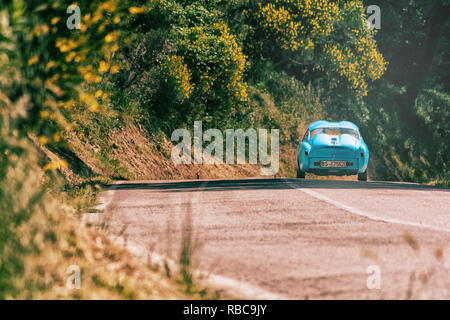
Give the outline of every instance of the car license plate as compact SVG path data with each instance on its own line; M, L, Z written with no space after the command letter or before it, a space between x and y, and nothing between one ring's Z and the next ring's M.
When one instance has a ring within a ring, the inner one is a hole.
M347 167L347 161L320 161L320 167L336 167L340 168Z

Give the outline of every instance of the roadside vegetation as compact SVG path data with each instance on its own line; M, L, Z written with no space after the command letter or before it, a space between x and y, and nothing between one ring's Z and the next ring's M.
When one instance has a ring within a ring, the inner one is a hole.
M281 149L280 176L294 176L297 143L310 122L321 119L350 120L358 123L371 151L370 178L421 182L449 186L449 107L448 54L449 10L447 1L384 1L382 7L382 30L368 30L364 8L369 1L335 1L285 0L281 1L139 0L77 1L81 14L80 29L69 29L67 25L69 1L5 0L0 5L0 298L84 298L109 297L132 298L172 298L198 295L186 267L182 276L189 288L180 293L179 283L163 277L152 269L143 269L138 262L125 266L124 251L113 244L98 248L97 237L108 243L103 232L80 223L80 215L93 209L97 192L106 184L116 179L175 179L255 176L260 171L253 166L174 166L170 158L171 148L170 135L174 129L183 127L192 130L194 120L202 120L205 128L280 128ZM66 289L66 268L73 264L81 266L84 286L80 292ZM181 256L180 264L189 265L187 256ZM140 281L141 276L155 281Z

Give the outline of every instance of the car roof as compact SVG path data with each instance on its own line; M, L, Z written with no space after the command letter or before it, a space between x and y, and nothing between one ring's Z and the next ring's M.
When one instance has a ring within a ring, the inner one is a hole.
M358 127L353 123L349 121L331 122L323 120L321 120L313 123L309 125L309 130L312 130L318 128L336 128L334 127L342 128L355 129L353 130L359 131Z

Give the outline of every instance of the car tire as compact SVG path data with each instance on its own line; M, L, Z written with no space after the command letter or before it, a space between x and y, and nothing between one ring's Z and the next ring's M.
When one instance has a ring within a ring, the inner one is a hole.
M367 170L362 173L358 173L358 181L367 181Z
M301 170L299 166L297 168L297 178L304 179L305 177L305 172Z

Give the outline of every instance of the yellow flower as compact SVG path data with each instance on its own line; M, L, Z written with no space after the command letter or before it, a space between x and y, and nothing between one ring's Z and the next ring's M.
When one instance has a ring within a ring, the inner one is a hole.
M55 142L59 142L61 139L60 135L57 133L56 132L53 136L53 141Z
M129 12L132 14L140 14L145 12L145 8L143 7L136 7L134 6L129 8Z
M94 17L92 19L92 23L96 23L102 19L103 19L103 16L100 11L99 13L97 9L97 12L95 12Z
M115 44L111 47L111 51L114 52L118 50L119 48L120 47L116 44Z
M87 103L92 100L92 97L88 94L84 92L80 94L80 101L85 102L83 103Z
M89 72L88 72L84 74L83 77L84 80L89 81L91 78L92 80L93 74Z
M53 17L51 20L51 24L54 25L59 22L60 18L61 17Z
M50 114L49 111L45 110L40 112L40 117L44 119L49 117Z
M108 43L115 41L117 38L116 34L114 33L109 33L107 36L106 34L105 41Z
M112 1L108 1L104 3L100 6L103 7L106 11L111 12L112 12L116 10L116 4Z
M64 53L65 52L69 51L70 49L71 48L67 45L62 45L60 48L60 52Z
M98 72L103 73L107 72L109 69L109 64L106 62L102 60L99 65Z
M53 170L57 169L66 168L68 167L68 163L64 160L58 160L46 164L43 168L44 171Z
M120 16L115 16L113 20L113 23L117 24L118 23L121 21Z
M67 108L71 108L74 104L74 100L72 99L70 99L70 100L64 103L63 104L64 107Z
M120 69L118 65L115 65L111 67L111 74L115 74L119 72Z
M97 90L95 94L96 99L97 98L100 97L103 93L103 91L101 90Z
M38 56L36 55L34 56L28 60L28 66L30 66L38 62L39 60Z
M55 66L57 64L53 61L49 61L46 66L46 69L49 69Z
M74 58L76 56L76 52L74 51L71 52L67 55L65 59L67 63L68 62L71 62Z
M41 136L40 138L39 136L39 142L42 144L47 144L49 142L49 138L45 136Z
M49 28L48 25L43 25L42 24L41 29L42 34L45 34L49 32Z
M97 101L94 101L90 104L89 109L91 111L96 111L98 109L98 105L99 106Z

